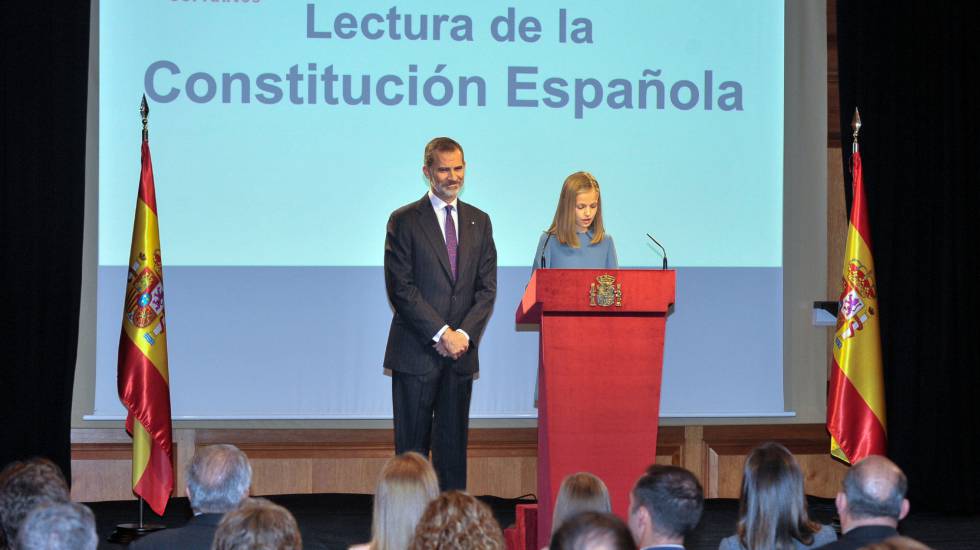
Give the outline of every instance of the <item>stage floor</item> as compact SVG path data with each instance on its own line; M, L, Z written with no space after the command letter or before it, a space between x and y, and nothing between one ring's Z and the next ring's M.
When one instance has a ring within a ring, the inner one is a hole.
M371 510L372 495L334 494L279 495L266 497L288 508L299 522L305 549L346 549L349 545L367 541L370 536ZM980 517L962 517L925 513L915 513L913 504L913 513L900 525L900 531L929 545L938 550L970 550L980 548ZM733 499L711 499L706 501L704 514L697 530L687 542L687 550L717 550L720 540L734 532L738 503ZM134 500L89 503L96 517L101 549L114 549L124 547L106 542L116 524L137 521L137 505ZM190 516L191 512L186 498L172 499L162 520L145 507L144 518L146 522L160 522L172 527L180 527ZM479 497L490 506L502 526L510 525L514 520L514 507L517 503L534 501ZM810 514L821 523L835 524L834 500L809 497Z

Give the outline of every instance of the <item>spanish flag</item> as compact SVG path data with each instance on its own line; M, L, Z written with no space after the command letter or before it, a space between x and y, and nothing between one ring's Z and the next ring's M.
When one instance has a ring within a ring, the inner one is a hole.
M117 384L120 399L128 411L126 429L133 438L133 492L145 500L158 515L163 514L174 486L171 417L162 265L152 164L148 142L144 134L141 156L141 172L130 257L119 351Z
M856 150L852 155L853 200L845 251L841 293L834 342L828 404L828 430L831 436L831 455L852 464L871 454L885 455L886 451L886 420L877 296L866 200L863 185L861 158Z

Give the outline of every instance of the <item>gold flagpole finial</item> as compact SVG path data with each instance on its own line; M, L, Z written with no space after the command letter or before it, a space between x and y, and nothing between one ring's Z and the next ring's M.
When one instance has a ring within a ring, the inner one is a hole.
M853 131L852 138L853 138L852 145L852 153L855 153L859 151L858 135L861 127L861 121L859 111L857 107L855 107L854 114L852 119L851 126Z
M144 94L141 101L140 108L140 112L142 120L142 138L144 142L148 140L148 127L147 129L149 108Z

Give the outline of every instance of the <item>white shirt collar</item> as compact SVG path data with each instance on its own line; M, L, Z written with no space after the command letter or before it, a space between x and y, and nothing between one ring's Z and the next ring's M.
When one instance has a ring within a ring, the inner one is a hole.
M451 203L447 203L433 193L431 189L428 191L428 195L430 202L435 210L440 211L444 211L446 206L452 206L454 210L458 210L458 198L455 198Z

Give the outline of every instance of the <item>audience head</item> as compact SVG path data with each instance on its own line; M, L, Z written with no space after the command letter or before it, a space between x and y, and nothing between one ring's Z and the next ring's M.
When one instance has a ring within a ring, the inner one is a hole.
M423 166L427 168L432 167L436 161L438 153L450 153L458 151L463 155L463 148L458 142L448 137L436 137L429 141L425 147L423 158Z
M552 534L556 531L565 520L581 512L590 511L605 513L611 512L611 506L609 494L606 486L602 480L592 474L584 472L568 475L562 482L555 503L552 526Z
M484 550L503 550L505 546L501 530L488 507L472 496L458 491L449 491L440 495L429 503L419 522L413 539L408 548L415 550L429 550L467 548L478 548Z
M263 498L248 498L236 509L225 514L216 530L211 550L302 550L301 535L296 521L288 510Z
M0 547L4 539L10 544L14 544L17 538L19 528L26 517L34 508L48 504L59 504L69 502L69 489L60 468L50 460L42 458L36 458L25 461L12 462L0 472Z
M400 550L406 548L414 535L417 524L428 504L440 494L437 477L430 463L418 453L409 452L390 459L385 465L380 475L374 499L372 527L372 550Z
M906 516L909 510L909 502L905 497L908 485L907 478L898 466L884 456L872 455L852 466L844 478L842 492L838 493L836 503L841 520L842 528L845 532L854 527L865 525L882 525L897 526L898 522Z
M602 513L590 511L586 511L568 518L553 535L548 550L635 550L637 546L628 526L618 517L610 513Z
M76 503L67 502L55 504L41 505L30 512L21 525L17 538L15 548L26 550L95 550L98 545L94 515L87 506Z
M683 544L684 539L697 525L700 519L704 502L702 487L695 476L684 468L668 465L653 465L639 478L630 494L630 506L629 527L638 546L643 547L658 544Z
M737 530L740 543L747 548L777 548L792 547L794 539L808 545L813 543L813 534L820 530L820 525L809 520L805 496L802 472L794 456L783 445L769 441L751 451L744 465Z
M252 473L251 465L243 452L233 445L219 444L201 448L196 453L188 467L187 476L187 493L191 506L195 513L225 513L236 508L248 495Z
M588 172L580 171L570 175L565 179L554 218L548 232L555 235L560 242L576 249L579 245L578 232L588 229L592 231L592 243L599 243L604 238L604 229L602 211L602 202L598 183L595 177ZM588 223L583 227L584 222L578 215L580 205L592 215Z

